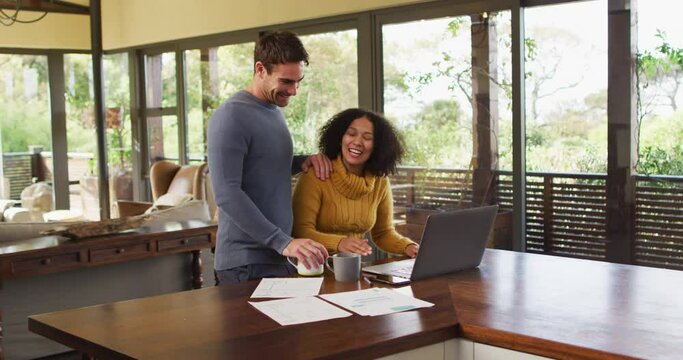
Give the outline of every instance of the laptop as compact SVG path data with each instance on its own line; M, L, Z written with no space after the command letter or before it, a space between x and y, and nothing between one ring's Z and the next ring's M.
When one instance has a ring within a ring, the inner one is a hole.
M362 269L365 273L402 278L404 283L409 280L418 280L444 274L477 267L481 262L488 236L491 230L498 209L498 205L488 206L433 214L428 217L423 233L419 251L416 258L366 267ZM396 285L401 282L393 281Z

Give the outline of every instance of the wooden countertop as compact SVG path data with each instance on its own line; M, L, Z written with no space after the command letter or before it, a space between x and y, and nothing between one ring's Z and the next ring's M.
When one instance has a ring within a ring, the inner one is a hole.
M481 268L412 283L410 288L416 297L434 303L435 307L376 317L353 316L321 322L282 327L246 303L257 282L223 286L34 316L29 318L29 330L102 358L192 358L213 359L234 357L351 358L372 358L423 346L459 336L478 342L558 358L602 358L606 357L675 358L683 352L683 272L487 249ZM365 283L337 283L328 275L323 286L323 293L345 291L368 287Z
M485 263L479 270L458 275L448 285L463 336L474 341L556 358L602 358L611 356L656 359L679 358L683 352L683 271L678 271L549 256L499 251L487 251Z

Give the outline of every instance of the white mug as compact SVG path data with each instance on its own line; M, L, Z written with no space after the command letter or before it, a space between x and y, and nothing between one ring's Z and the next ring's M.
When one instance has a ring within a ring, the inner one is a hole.
M324 270L323 264L319 264L316 268L314 265L309 269L308 270L303 262L299 262L298 264L294 263L290 258L287 258L290 264L291 264L297 268L297 271L299 275L304 276L319 276L323 274Z

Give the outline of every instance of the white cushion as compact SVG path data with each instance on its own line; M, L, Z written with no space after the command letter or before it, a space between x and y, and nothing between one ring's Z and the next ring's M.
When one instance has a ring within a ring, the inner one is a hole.
M44 182L41 182L32 184L25 188L21 193L22 207L32 211L40 211L44 212L53 210L53 206L52 187Z
M159 197L154 203L154 205L161 206L177 206L193 199L193 195L188 193L184 194L172 193L168 193Z
M21 207L12 207L3 212L4 222L42 222L44 211L32 211L28 209Z
M184 194L174 193L168 193L159 197L153 204L150 208L146 210L144 214L150 214L159 211L159 207L173 207L178 206L192 200L194 195L188 193Z
M7 200L3 199L1 200L0 201L0 221L4 221L4 217L3 215L6 210L12 207L16 204L20 202L19 201L13 200Z
M208 221L212 220L209 214L208 205L204 200L192 200L183 204L163 210L159 210L151 214L150 218L145 222L145 226L153 227L168 222L194 220Z

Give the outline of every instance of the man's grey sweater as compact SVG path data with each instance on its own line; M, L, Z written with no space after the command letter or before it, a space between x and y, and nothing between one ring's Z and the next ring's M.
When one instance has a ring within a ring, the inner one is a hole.
M216 110L209 123L208 136L208 159L211 178L219 211L219 219L215 257L215 270L224 270L251 264L278 264L286 262L282 252L292 239L290 235L292 227L291 182L293 145L284 117L277 106L263 101L244 90L237 93Z

